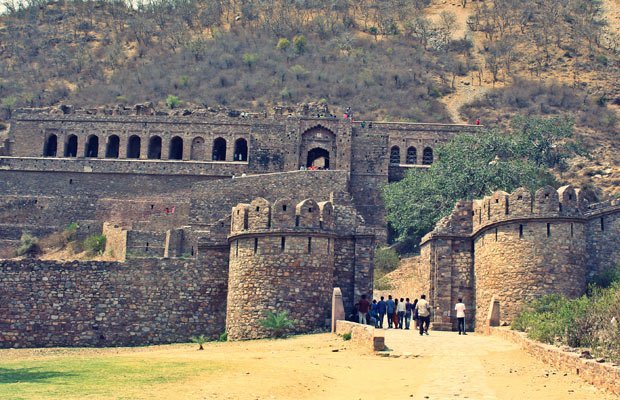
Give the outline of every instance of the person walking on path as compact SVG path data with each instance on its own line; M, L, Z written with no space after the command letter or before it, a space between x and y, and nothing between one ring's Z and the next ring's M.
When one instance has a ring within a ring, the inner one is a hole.
M401 298L398 304L397 310L398 326L399 329L403 329L403 324L406 311L406 305L404 301L404 298Z
M367 323L366 314L368 313L370 306L370 304L366 298L365 294L361 296L361 299L358 304L358 323L366 325Z
M394 300L392 300L392 296L390 294L386 303L386 308L388 324L388 329L392 328L393 322L393 315L395 311L396 307Z
M369 316L370 314L370 321L372 326L376 328L380 327L379 326L378 315L377 309L378 305L376 299L373 299L371 306Z
M380 300L377 304L377 308L379 323L379 327L383 329L383 323L384 317L386 313L386 303L384 300L384 296L381 296Z
M413 304L411 303L409 298L406 298L405 309L406 309L405 314L405 329L408 330L410 329L410 325L413 312Z
M398 306L399 302L398 298L393 299L395 303L395 307L391 317L392 317L392 320L394 328L397 329L398 327Z
M421 297L416 306L416 310L418 311L419 321L419 330L420 336L424 334L429 335L428 330L430 323L430 306L426 299L426 295L422 293Z
M414 325L415 329L418 329L419 323L419 319L418 312L416 308L418 301L417 297L412 304L412 309L413 315L412 317L414 321Z
M464 303L462 302L462 298L458 298L458 303L456 303L455 308L457 318L458 326L458 331L459 335L464 334L462 335L466 335L465 328L465 312L466 308Z

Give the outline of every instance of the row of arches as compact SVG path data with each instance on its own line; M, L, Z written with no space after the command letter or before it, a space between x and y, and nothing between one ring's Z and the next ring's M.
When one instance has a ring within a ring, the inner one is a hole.
M98 158L103 150L105 158L119 158L120 152L120 138L116 135L108 135L105 149L101 149L99 137L95 135L91 135L86 138L83 156L90 158ZM161 136L151 136L148 140L145 159L162 159L163 142ZM142 143L142 138L137 135L133 135L128 138L126 150L126 159L141 159ZM168 160L182 160L184 156L184 139L176 135L169 142ZM201 137L197 137L192 140L190 150L190 160L206 160L206 155L205 139ZM213 141L211 161L226 161L227 149L227 141L220 137ZM62 157L78 157L78 137L72 134L67 136L62 148ZM43 157L53 157L60 156L58 139L57 135L53 134L47 137L44 144ZM248 161L248 144L246 139L240 138L235 141L233 157L233 161Z
M407 148L406 160L405 164L418 164L418 156L416 147L411 147ZM400 148L397 146L393 146L390 151L390 164L401 164L401 159ZM429 165L433 163L433 149L429 147L423 148L422 161L422 165Z

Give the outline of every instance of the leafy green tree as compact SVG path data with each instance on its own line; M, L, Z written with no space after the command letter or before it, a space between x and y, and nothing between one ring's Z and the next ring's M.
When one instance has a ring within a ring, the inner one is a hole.
M514 118L512 126L517 135L517 146L522 156L527 158L539 166L544 166L552 168L557 167L564 169L566 166L566 160L574 151L571 147L575 142L563 140L572 137L573 129L573 123L571 119L557 117L545 119L518 116Z
M277 43L276 47L278 50L285 51L290 47L291 43L289 39L285 38L280 38Z
M84 241L84 249L91 255L102 255L105 248L106 240L106 235L96 234L98 235L92 235L88 237Z
M295 53L300 55L304 53L306 49L307 44L307 40L305 36L303 35L295 35L293 39L293 46Z
M258 54L254 53L244 53L242 57L243 63L247 65L250 70L257 62L258 60Z
M24 231L21 236L20 240L20 244L16 252L17 255L20 256L24 255L31 256L36 254L40 252L40 247L38 243L38 239L30 234L28 231Z
M554 119L544 121L532 118L515 121L515 126L523 128L510 136L493 129L474 134L460 135L437 150L437 159L427 171L413 170L408 173L403 180L386 186L383 193L387 212L387 219L401 240L408 236L420 238L432 229L440 218L450 213L457 200L480 198L497 190L511 191L522 186L532 191L544 185L556 183L547 166L560 155L541 158L538 151L558 151L559 141L570 136L571 128L570 122ZM562 157L568 156L568 149L562 152ZM542 126L556 131L542 131Z

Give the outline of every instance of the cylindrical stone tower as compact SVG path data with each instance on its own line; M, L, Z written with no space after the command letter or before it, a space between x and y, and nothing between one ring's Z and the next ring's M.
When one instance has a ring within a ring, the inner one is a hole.
M266 199L258 198L247 204L240 204L232 209L231 233L229 237L230 249L229 278L226 327L229 339L236 340L268 337L271 333L260 325L266 311L278 312L287 311L295 326L292 331L301 333L324 327L330 316L334 269L334 214L331 202L316 203L312 198L295 205L290 199L279 199L272 205Z
M575 190L569 186L556 191L553 187L544 187L538 190L533 198L527 190L519 189L509 195L503 192L496 192L490 197L474 202L474 271L476 291L476 327L480 330L484 325L493 295L499 303L501 321L511 322L523 306L546 294L559 293L572 297L584 294L586 274L586 245L584 220L579 218L580 206Z

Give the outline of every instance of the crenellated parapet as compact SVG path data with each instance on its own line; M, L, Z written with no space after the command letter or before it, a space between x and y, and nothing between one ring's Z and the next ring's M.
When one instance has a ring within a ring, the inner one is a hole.
M263 198L256 198L250 203L241 203L232 208L231 237L242 235L250 235L254 233L261 233L266 234L277 231L297 232L301 233L311 231L330 233L335 229L335 220L334 208L331 201L317 202L313 199L306 199L297 203L288 198L277 199L273 204Z
M569 185L556 189L550 186L539 188L533 195L526 188L519 188L509 194L502 191L496 191L490 196L486 196L482 199L473 201L473 234L500 223L522 220L558 219L562 220L584 218L588 207L586 200L580 195L579 191Z

